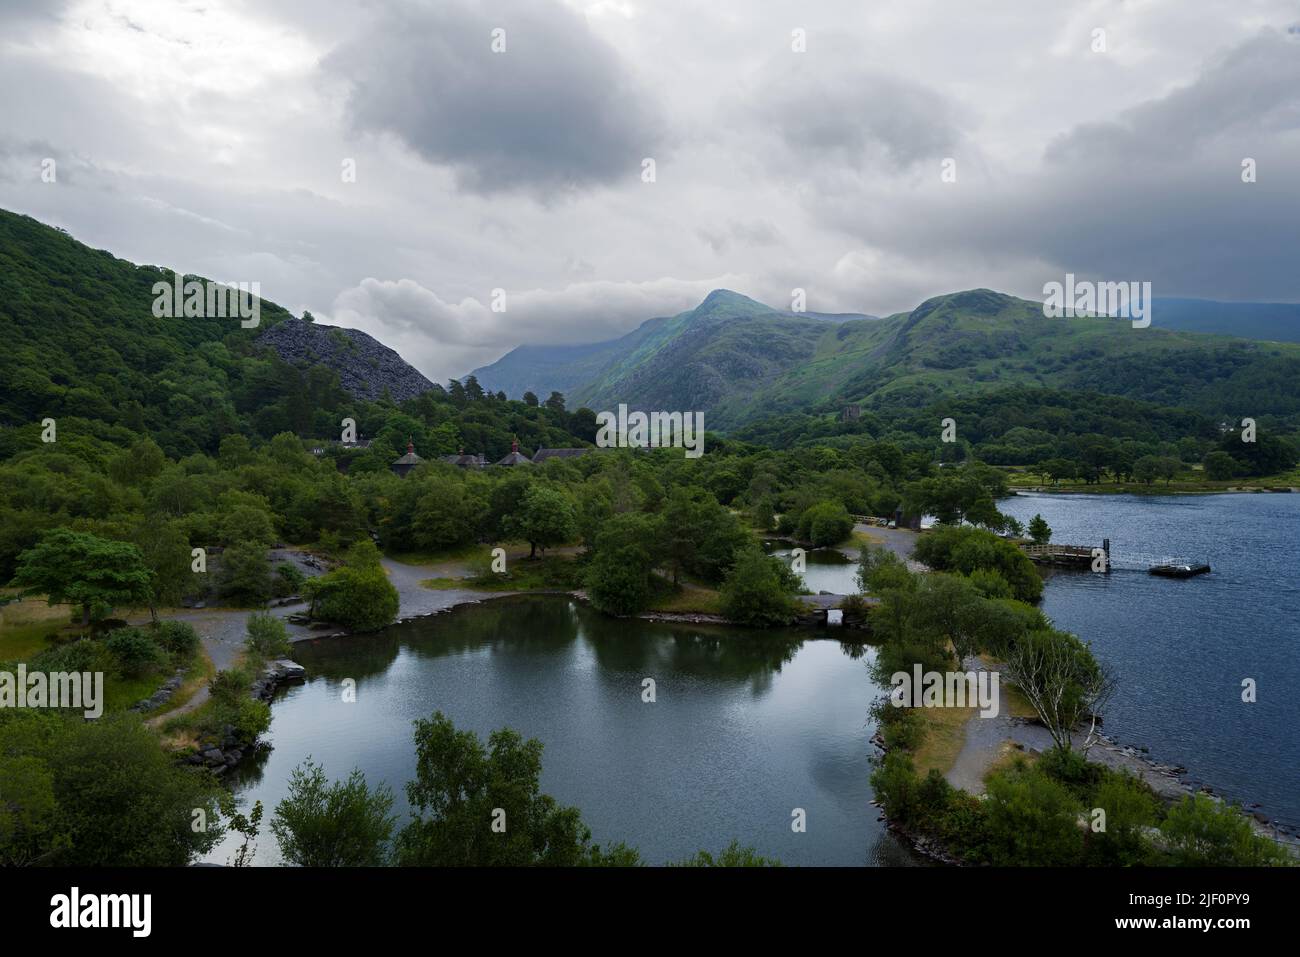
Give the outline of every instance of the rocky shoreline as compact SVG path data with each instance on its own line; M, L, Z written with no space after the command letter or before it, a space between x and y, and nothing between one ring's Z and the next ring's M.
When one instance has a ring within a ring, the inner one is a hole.
M215 744L190 754L184 759L187 764L205 767L214 775L221 775L228 771L249 755L267 746L259 737L251 741L241 740L234 726L227 724L223 729L223 736L219 745ZM249 694L253 699L269 703L279 685L305 680L306 670L301 665L289 659L281 658L268 662L260 676L253 681Z

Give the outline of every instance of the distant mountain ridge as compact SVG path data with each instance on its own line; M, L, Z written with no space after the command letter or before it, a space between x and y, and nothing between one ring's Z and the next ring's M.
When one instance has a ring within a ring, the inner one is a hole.
M565 393L570 405L609 410L622 401L643 409L704 410L713 428L728 429L765 415L793 412L836 412L848 403L918 408L944 395L970 395L1015 385L1117 395L1226 416L1250 414L1300 418L1300 345L1207 334L1234 327L1268 335L1286 332L1290 307L1280 304L1211 304L1197 300L1156 300L1152 328L1137 330L1125 321L1105 318L1048 319L1040 304L982 288L932 297L911 311L882 319L837 317L833 321L780 311L732 291L716 289L694 310L649 320L621 339L581 346L521 347L473 373L485 388L508 392L522 384L540 396L555 390Z

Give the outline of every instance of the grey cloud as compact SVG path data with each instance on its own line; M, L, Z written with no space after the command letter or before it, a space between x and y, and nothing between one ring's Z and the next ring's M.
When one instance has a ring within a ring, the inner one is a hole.
M519 189L541 192L626 180L636 181L642 158L653 154L661 141L662 126L658 112L615 55L578 16L552 0L500 0L477 7L455 1L432 7L393 5L373 28L339 48L322 63L326 73L339 73L350 82L346 113L355 130L392 133L427 160L453 168L461 185L484 194ZM489 46L494 28L505 29L506 52L494 53Z
M1300 38L1269 32L1251 39L1207 65L1191 84L1138 105L1111 123L1079 125L1051 143L1047 161L1015 174L1005 170L980 178L965 164L957 184L940 184L937 174L920 189L890 193L885 187L866 191L853 202L827 199L819 209L824 221L907 260L933 277L931 293L951 290L958 275L1004 275L1016 293L1032 295L1067 271L1083 277L1152 281L1155 294L1284 301L1300 300L1300 273L1294 269L1296 224L1300 219L1300 143L1294 135L1300 91ZM1258 161L1258 182L1243 183L1240 164L1245 156ZM857 216L860 208L872 208L872 217Z
M917 82L872 70L855 62L858 52L846 51L836 59L793 54L772 62L757 92L757 119L775 130L787 147L804 161L830 160L856 170L881 163L898 171L928 158L949 154L961 136L956 110L945 97Z
M1230 50L1208 65L1195 81L1160 98L1140 104L1112 122L1083 124L1053 142L1045 154L1050 163L1070 163L1086 156L1090 163L1102 158L1130 163L1137 159L1182 160L1216 140L1233 138L1248 156L1251 143L1259 137L1300 129L1300 36L1268 30Z

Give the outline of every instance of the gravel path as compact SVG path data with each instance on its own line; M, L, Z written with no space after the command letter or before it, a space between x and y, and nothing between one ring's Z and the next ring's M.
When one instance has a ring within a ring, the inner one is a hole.
M384 558L382 563L399 596L398 621L447 611L458 605L511 594L463 589L435 590L423 587L419 582L436 577L462 577L470 573L464 562L447 562L425 565L411 565ZM236 664L247 636L247 620L254 610L205 608L180 610L166 617L191 624L199 634L204 650L218 671L228 669ZM150 725L158 726L170 719L197 709L208 700L209 692L205 683L189 700L179 707L150 719ZM285 620L290 641L294 642L343 633L334 627L314 628ZM275 550L271 555L272 562L293 561L308 575L320 574L320 566L310 564L310 556L290 550ZM265 609L271 614L282 619L307 613L308 603L299 601Z

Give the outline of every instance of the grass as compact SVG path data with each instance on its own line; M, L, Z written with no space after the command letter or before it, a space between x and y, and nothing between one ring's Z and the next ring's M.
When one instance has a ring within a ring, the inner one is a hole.
M581 587L581 569L577 562L568 555L551 554L533 559L523 557L507 560L507 572L460 578L436 577L421 581L421 586L435 590L445 590L463 588L486 591L500 591L504 592L563 589L568 590Z
M675 587L666 584L665 591L652 600L647 610L662 613L722 615L721 597L717 590L702 586L688 583Z
M189 666L181 684L169 699L157 708L146 712L145 717L150 718L161 716L184 706L204 687L216 672L215 666L205 651L200 647L199 652Z
M913 755L913 761L918 774L924 777L932 768L945 775L954 767L957 756L965 743L967 722L978 713L978 708L918 708L925 725L925 736Z
M1021 469L1006 468L1009 486L1013 488L1033 487L1065 492L1084 492L1094 494L1182 494L1190 492L1223 492L1233 489L1263 489L1277 487L1300 487L1300 469L1263 477L1243 477L1220 481L1206 479L1200 468L1189 469L1168 483L1159 479L1149 485L1135 481L1120 483L1115 481L1087 484L1081 480L1062 480L1059 485L1044 481L1042 475L1027 467Z
M70 628L71 607L66 605L51 606L41 599L24 599L0 606L0 661L25 661L52 645L51 639L66 628Z

